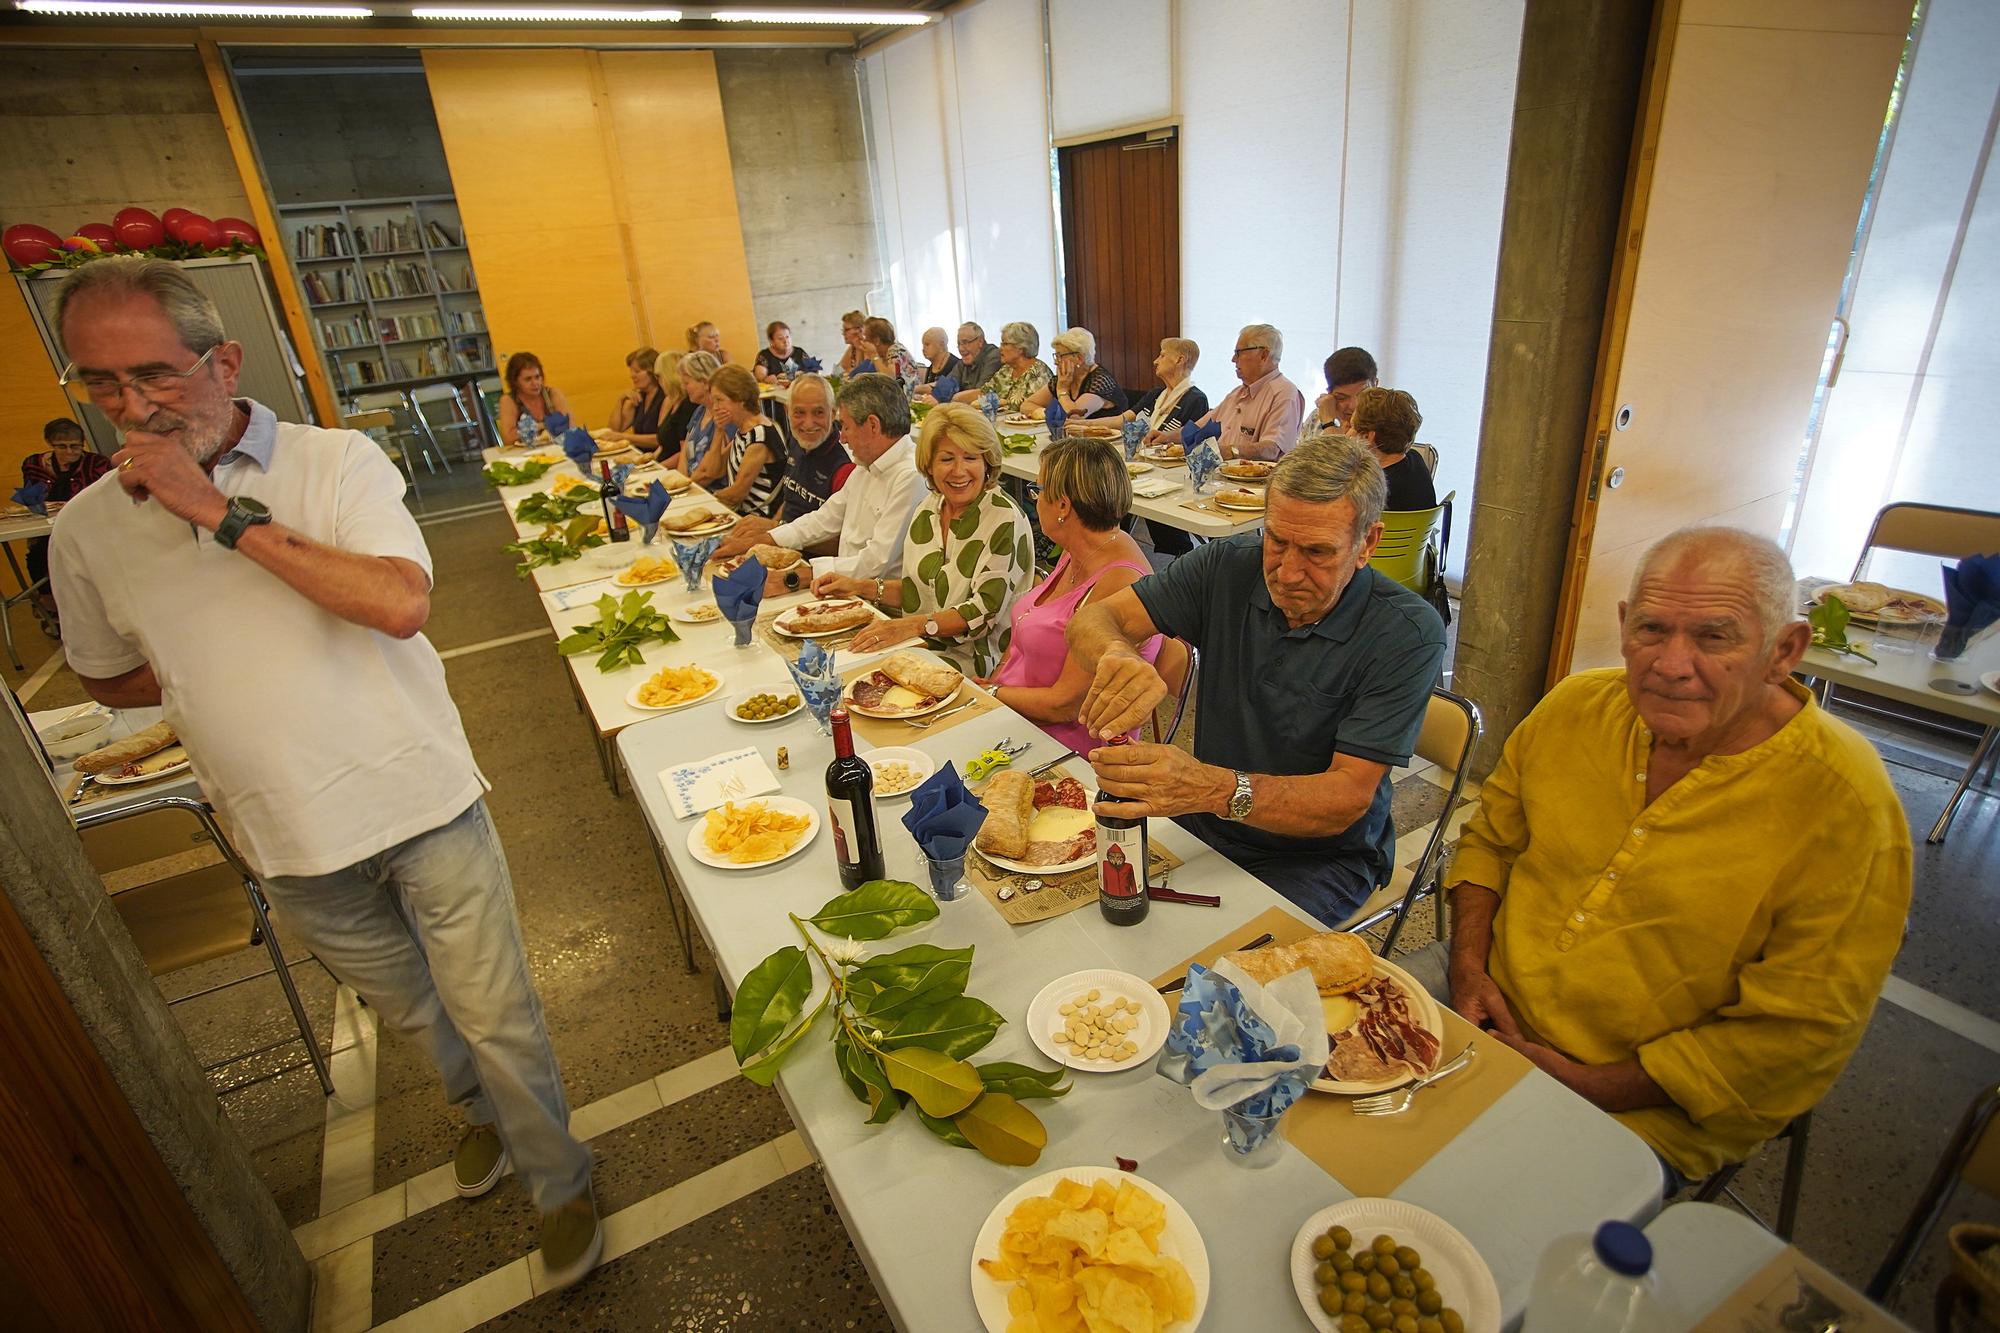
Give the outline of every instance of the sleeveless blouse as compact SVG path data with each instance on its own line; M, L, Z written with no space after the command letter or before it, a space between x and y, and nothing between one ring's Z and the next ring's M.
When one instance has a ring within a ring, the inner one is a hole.
M1066 630L1069 622L1106 572L1119 567L1150 575L1150 568L1129 559L1111 562L1083 584L1058 597L1047 596L1073 562L1066 552L1048 577L1013 605L1011 648L993 680L995 686L1045 688L1057 682L1067 662ZM1050 737L1081 755L1100 744L1081 724L1072 722L1038 724ZM1140 653L1149 664L1156 661L1164 641L1157 634L1141 647Z

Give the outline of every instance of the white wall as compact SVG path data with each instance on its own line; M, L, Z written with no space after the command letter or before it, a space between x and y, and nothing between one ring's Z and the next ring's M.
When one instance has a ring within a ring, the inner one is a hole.
M1337 345L1362 344L1378 356L1386 383L1412 391L1426 416L1421 438L1441 448L1439 488L1470 501L1482 401L1523 0L1049 0L1054 122L1049 126L1040 0L986 0L866 58L889 284L899 331L975 317L993 334L1008 319L1029 319L1046 337L1057 327L1056 252L1047 138L1068 139L1169 120L1180 123L1182 328L1205 349L1197 381L1216 399L1234 382L1226 355L1243 323L1272 322L1286 335L1285 371L1311 399L1322 390L1320 364ZM1452 567L1462 573L1462 524Z
M1993 426L1994 385L2000 384L2000 174L1990 161L1992 125L2000 110L2000 9L1985 0L1930 0L1879 186L1849 309L1851 332L1841 376L1829 393L1791 541L1794 566L1802 573L1844 578L1852 568L1875 510L1890 501L1921 501L2000 511L2000 449ZM1935 595L1941 587L1937 560L1893 555L1875 557L1872 574Z

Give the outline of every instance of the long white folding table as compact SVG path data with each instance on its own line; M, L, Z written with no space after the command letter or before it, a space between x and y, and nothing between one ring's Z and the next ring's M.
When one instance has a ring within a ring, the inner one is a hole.
M1203 1327L1213 1330L1309 1328L1287 1276L1286 1254L1305 1217L1349 1195L1333 1178L1287 1144L1275 1166L1252 1172L1222 1159L1219 1114L1196 1108L1188 1091L1145 1069L1077 1077L1067 1098L1032 1103L1050 1134L1036 1171L1137 1158L1140 1175L1184 1204L1202 1230L1214 1283ZM799 1130L823 1166L830 1191L893 1319L903 1329L978 1329L968 1274L975 1235L995 1201L1031 1175L938 1142L908 1112L886 1127L873 1127L836 1074L822 1033L796 1048L777 1085ZM1641 1139L1540 1072L1532 1070L1397 1190L1397 1197L1433 1210L1462 1231L1493 1267L1509 1326L1517 1325L1538 1257L1552 1239L1614 1217L1642 1224L1659 1209L1659 1163ZM790 749L790 770L776 771L785 795L822 805L831 745L805 713L761 727L736 722L711 703L620 731L615 746L661 854L731 991L763 957L799 939L787 913L809 915L840 890L826 831L793 858L759 871L723 871L698 863L688 852L689 830L701 821L676 819L656 775L675 765L754 744L770 763L779 744ZM1274 905L1296 912L1267 887L1166 820L1154 820L1151 835L1185 860L1174 886L1223 896L1220 910L1161 902L1137 928L1115 928L1090 907L1026 927L1009 926L973 888L921 928L869 947L882 952L917 942L976 947L968 993L994 1006L1010 1020L977 1060L1017 1060L1045 1067L1022 1026L1030 999L1049 981L1082 968L1115 966L1145 978L1157 974ZM1004 737L1035 743L1015 764L1023 770L1060 755L1062 747L1005 707L932 732L913 729L900 742L960 764ZM888 874L921 883L914 843L900 823L907 798L880 805Z
M10 614L12 607L33 597L37 590L18 561L12 544L48 536L52 529L52 518L27 511L0 516L0 549L20 590L0 598L0 636L4 641L9 660L17 671L25 668L13 638Z
M1185 503L1197 498L1183 466L1171 468L1154 463L1153 470L1133 479L1137 482L1154 476L1179 477L1179 489L1155 498L1134 495L1131 513L1147 522L1172 527L1203 538L1217 538L1262 528L1264 518L1260 512L1231 518L1187 508ZM1007 476L1034 483L1040 476L1040 455L1050 441L1046 425L1038 423L1032 425L1010 424L1003 419L996 428L1002 436L1028 433L1035 441L1032 452L1003 454L1002 470Z

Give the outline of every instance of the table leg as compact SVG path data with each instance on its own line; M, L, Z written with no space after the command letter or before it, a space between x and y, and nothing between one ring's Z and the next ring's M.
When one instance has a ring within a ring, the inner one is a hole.
M712 973L712 979L716 1002L718 1022L728 1023L732 1013L732 998L725 985L718 966Z
M686 972L693 974L696 970L694 955L691 916L686 915L688 910L659 844L649 833L649 840L652 844L656 862L666 892L671 920L683 946Z
M432 457L444 462L448 473L451 467L445 458L440 445L411 389L406 388L401 391L402 399L411 415L413 427L428 444L429 452L425 460L428 471L436 472L430 461Z
M33 597L39 584L32 584L16 558L11 542L0 542L0 552L4 552L7 564L17 584L24 590L20 593L0 599L0 638L4 638L7 655L15 670L26 670L18 652L11 628L11 610L14 605Z
M1928 844L1935 845L1943 842L1959 806L1969 787L1996 748L1996 736L2000 736L2000 727L1988 726L1971 760L1926 840Z

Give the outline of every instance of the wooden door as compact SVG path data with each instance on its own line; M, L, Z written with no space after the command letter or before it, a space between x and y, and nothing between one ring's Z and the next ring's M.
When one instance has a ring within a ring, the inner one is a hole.
M1098 358L1128 391L1141 392L1155 386L1151 365L1161 338L1180 334L1178 148L1176 132L1167 129L1058 149L1067 307L1071 324L1089 329L1098 339Z
M1657 20L1643 116L1593 405L1594 444L1579 483L1571 548L1549 677L1618 661L1617 607L1643 550L1673 529L1697 523L1725 524L1776 537L1790 495L1820 366L1911 17L1911 0L1664 0Z

